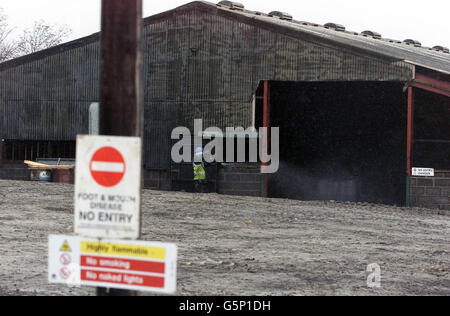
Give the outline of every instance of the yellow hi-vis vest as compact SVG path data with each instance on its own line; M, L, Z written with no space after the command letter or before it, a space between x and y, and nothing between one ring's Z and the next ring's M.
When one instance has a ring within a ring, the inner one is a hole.
M203 163L199 164L195 164L194 162L193 166L194 170L194 181L197 181L206 180L206 172Z

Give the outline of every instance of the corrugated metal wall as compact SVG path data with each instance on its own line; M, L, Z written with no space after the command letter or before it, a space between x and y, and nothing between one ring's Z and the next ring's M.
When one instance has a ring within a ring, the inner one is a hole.
M408 81L412 76L412 66L402 62L392 63L388 61L358 54L348 49L333 47L320 43L313 43L298 37L294 38L254 25L250 25L219 15L203 12L199 9L174 11L168 18L147 22L144 30L145 42L144 66L145 104L145 143L146 167L150 169L168 169L170 165L170 134L174 126L186 126L193 130L193 119L202 118L205 126L216 126L222 128L229 126L250 126L252 119L251 99L261 80L300 81L361 80ZM76 134L88 132L88 110L90 102L98 102L99 62L99 43L88 44L0 71L0 137L10 139L68 140L74 139Z
M412 77L412 66L403 62L393 63L372 57L359 55L351 51L290 37L271 31L213 14L206 14L199 10L180 11L169 19L153 24L149 24L146 28L147 61L146 66L146 106L147 166L156 169L168 169L170 162L170 133L174 126L185 126L193 130L193 120L202 118L205 126L216 126L223 129L228 126L250 126L252 119L251 101L260 81L265 79L284 81L332 81L336 80L407 81Z
M91 43L87 45L51 55L0 71L0 125L0 136L5 139L22 140L74 140L77 134L88 132L88 110L91 102L98 102L99 58L99 43Z

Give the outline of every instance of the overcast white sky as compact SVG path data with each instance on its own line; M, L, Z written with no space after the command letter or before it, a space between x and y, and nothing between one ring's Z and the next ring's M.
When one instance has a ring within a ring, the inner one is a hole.
M241 0L248 10L267 12L276 10L291 13L295 19L322 24L333 22L345 25L348 30L360 32L368 29L381 33L383 37L401 40L408 38L419 40L425 46L441 45L450 47L450 0L342 0L338 1L328 0ZM9 16L11 24L15 25L19 30L30 26L34 20L43 19L51 23L66 24L74 31L70 39L75 39L100 31L100 0L0 0L0 5ZM172 9L189 2L188 0L144 0L144 13L145 17Z

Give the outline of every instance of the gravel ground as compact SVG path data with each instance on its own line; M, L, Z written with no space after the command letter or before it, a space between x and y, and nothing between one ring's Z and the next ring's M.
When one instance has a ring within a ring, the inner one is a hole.
M178 295L437 295L450 295L450 217L448 212L364 204L313 202L178 193L145 191L143 195L143 239L177 243L179 248L178 277ZM27 182L0 181L0 295L93 295L95 290L88 288L71 288L47 284L47 239L49 234L70 234L73 230L73 186ZM380 289L369 289L366 284L366 266L372 263L380 264L383 281Z

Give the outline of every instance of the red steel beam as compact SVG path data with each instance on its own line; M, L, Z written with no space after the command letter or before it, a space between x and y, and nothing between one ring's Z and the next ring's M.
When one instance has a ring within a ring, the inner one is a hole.
M409 86L411 87L408 87L408 107L407 112L408 110L407 117L407 171L407 176L411 176L412 163L411 162L412 151L413 139L413 124L414 118L413 114L414 108L414 94L413 87Z
M270 125L269 99L269 83L268 81L264 81L264 86L263 107L263 127L267 129L267 133L263 133L263 137L267 140L266 145L267 143L267 148L263 151L264 155L266 154L269 147L269 140L268 129ZM268 198L269 195L268 190L268 175L267 172L264 176L264 198ZM263 156L263 161L267 161L267 156L265 156L264 158ZM269 165L265 162L263 162L263 167Z
M411 86L438 94L444 95L445 96L450 97L450 83L432 78L421 74L416 74L416 77Z
M448 82L436 79L420 74L416 74L415 81L433 86L442 90L445 90L450 91L450 82Z
M413 87L421 89L434 93L450 97L450 91L447 91L436 88L433 87L422 83L416 82L414 82L410 85Z

